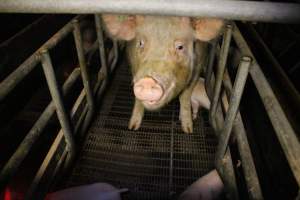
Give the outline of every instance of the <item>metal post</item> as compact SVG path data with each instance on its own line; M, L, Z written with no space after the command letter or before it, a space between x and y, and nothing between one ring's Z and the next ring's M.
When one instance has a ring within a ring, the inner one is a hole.
M242 166L245 177L246 183L248 190L249 195L251 200L263 199L262 193L256 171L249 144L244 126L240 112L238 110L233 128L233 132L236 137L240 156L241 158ZM227 70L225 70L224 79L223 81L225 89L228 95L231 94L232 90L232 86L230 78ZM227 96L224 96L226 97L221 99L225 101L223 101L223 105L226 104L225 109L226 113L228 109L228 103Z
M299 157L300 153L300 144L295 132L291 126L275 95L270 86L260 67L255 59L249 72L254 83L265 107L268 115L273 126L278 139L285 155L299 186L300 186L300 161ZM237 45L241 51L243 55L248 55L254 58L253 54L241 34L237 27L235 27L233 34L235 40Z
M35 142L39 137L48 123L55 111L55 107L53 101L51 101L39 118L25 137L15 152L3 168L0 175L0 189L3 189L4 187L7 183L10 178L14 175L18 168L29 152L31 148ZM63 86L63 95L67 95L71 88L79 77L80 73L79 69L75 69L70 75L66 81Z
M37 195L41 195L41 193L45 192L42 188L42 191L39 190L38 193L35 192L42 179L46 173L49 165L53 159L53 158L57 158L54 156L57 155L57 149L62 145L63 135L64 137L63 131L64 130L60 129L46 156L43 161L32 182L26 193L26 199L30 200L31 199ZM83 101L85 94L83 89L82 91L76 100L72 108L71 113L71 118L73 118L78 110L78 109ZM79 124L83 121L79 120L77 120L74 132L76 136L76 134L78 130ZM55 177L53 176L47 178L47 184L50 184L52 179ZM66 154L67 152L65 148L63 154L61 158L65 156L68 154ZM62 159L58 160L58 165L62 165ZM81 115L85 115L85 113L81 113Z
M211 101L212 99L212 93L210 89L209 91L209 84L211 84L211 80L212 76L214 63L216 52L217 41L215 39L212 43L211 48L209 53L207 69L206 68L205 79L205 86L207 93L208 96Z
M61 94L57 84L57 80L56 79L54 70L51 61L50 56L47 50L43 50L41 55L42 57L41 59L44 72L52 99L56 108L56 112L62 128L65 138L67 144L67 148L69 152L70 158L74 159L75 153L75 145L72 133L73 131L71 126L70 117L66 112Z
M79 23L77 19L73 20L74 29L73 33L75 41L78 57L80 67L81 71L82 79L85 91L86 91L87 102L89 106L91 114L92 113L94 112L94 102L92 90L90 84L89 77L87 71L86 63L83 49L82 44L82 40Z
M42 1L38 0L9 0L0 0L0 12L31 13L68 13L77 14L98 13L139 14L173 16L175 15L180 16L203 17L218 18L233 20L276 22L284 22L299 23L300 19L300 5L296 3L283 3L260 1L249 1L215 0L150 0L84 0L59 0L61 1L45 0Z
M236 80L235 80L232 92L230 99L228 111L226 115L225 121L219 138L219 143L217 148L216 157L216 162L221 162L222 159L226 151L231 133L232 128L236 115L245 84L247 79L249 69L251 62L251 58L249 57L243 57L240 63L236 76Z
M225 33L222 44L219 61L218 63L218 67L215 81L213 93L213 97L211 105L210 113L209 114L211 123L214 129L216 130L216 126L215 119L217 107L219 101L221 89L222 81L225 68L227 60L229 48L230 46L232 31L232 27L231 25L227 25Z

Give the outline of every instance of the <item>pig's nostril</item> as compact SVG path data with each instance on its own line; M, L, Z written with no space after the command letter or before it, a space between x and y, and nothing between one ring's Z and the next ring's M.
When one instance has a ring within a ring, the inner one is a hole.
M148 77L146 78L141 79L135 83L134 88L134 93L137 98L144 101L151 101L152 103L159 100L163 95L163 91L162 87L153 79Z

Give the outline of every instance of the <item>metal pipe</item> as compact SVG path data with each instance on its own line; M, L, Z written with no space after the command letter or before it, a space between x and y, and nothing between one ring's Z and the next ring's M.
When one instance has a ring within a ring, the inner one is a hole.
M161 15L194 16L192 17L207 17L222 18L232 20L275 22L282 22L299 23L300 19L300 5L295 3L258 2L256 1L241 1L219 0L166 0L102 0L74 0L70 1L66 0L42 0L44 1L36 0L9 0L0 0L0 12L7 13L71 13L75 14L96 13L116 13L125 14L131 13L138 14Z
M232 27L231 25L227 25L224 37L223 38L222 44L219 61L218 64L217 72L215 81L213 93L213 97L211 105L210 114L209 112L210 121L214 129L216 130L216 125L214 120L215 118L217 107L219 100L221 89L223 76L227 60L229 50L231 39L232 31Z
M224 126L221 131L219 139L219 143L217 148L216 157L216 162L221 162L222 159L226 151L231 133L233 124L236 117L237 112L240 102L240 101L244 88L248 75L249 70L251 62L251 58L249 57L243 57L240 63L240 65L237 72L236 77L230 99L228 111L225 118Z
M14 175L16 171L19 167L22 162L29 152L31 148L40 135L43 131L46 126L53 115L55 111L55 107L53 101L51 101L43 112L39 118L35 123L29 132L25 137L15 152L3 168L0 175L0 190L4 188L10 178ZM67 95L71 88L78 79L80 75L80 73L79 69L75 69L70 75L63 85L63 95Z
M81 35L79 23L77 19L74 19L73 22L74 25L74 29L73 33L75 41L77 52L81 73L83 84L85 91L87 99L87 104L88 102L89 108L91 113L94 113L94 104L93 93L90 84L89 77L87 71L86 63L85 59L84 52L82 44L82 37Z
M224 157L222 161L222 163L217 163L216 167L220 175L225 186L226 194L229 200L230 199L239 199L239 198L235 175L233 167L232 159L230 151L230 147L229 147L226 152ZM217 136L218 137L219 137L220 131L223 127L224 121L223 115L221 107L219 102L217 107L216 116L214 120L215 120L216 127L215 132ZM212 70L211 78L210 82L207 87L206 90L208 93L212 94L212 89L215 83L215 77L213 72Z
M105 79L107 77L108 69L107 63L106 60L106 55L104 45L103 28L102 30L101 20L99 15L95 14L95 23L97 34L99 49L100 58L101 64L101 68L103 68L103 70L98 72L103 74L101 75L98 74L98 77L103 76L104 76Z
M260 36L256 31L252 25L248 25L250 32L255 39L256 43L258 43L263 49L268 59L271 62L272 66L272 70L273 68L276 73L276 77L277 76L284 87L285 89L285 94L288 94L289 100L290 98L296 107L297 105L297 109L300 110L300 94L283 69L283 68L278 61L274 56L271 51Z
M213 91L209 90L209 85L211 84L211 80L212 76L214 63L216 52L217 41L215 39L212 43L211 48L209 53L208 62L207 68L205 74L205 87L207 92L208 98L209 96L210 101L212 101L212 92Z
M255 200L259 199L262 200L263 198L261 189L258 177L256 171L250 148L247 137L245 129L240 112L238 110L236 117L235 122L233 126L233 132L236 137L237 141L237 145L239 150L239 152L241 159L243 171L244 173L250 199ZM227 95L231 94L232 90L232 86L230 78L227 70L225 70L224 78L223 81L224 85ZM224 107L226 112L228 111L228 100L226 94L223 99L222 97Z
M50 49L52 48L63 39L65 38L70 31L72 31L73 27L72 23L70 22L63 27L44 44L27 59L13 72L5 79L0 83L0 102L14 89L16 85L22 81L36 66L40 61L40 51L43 49ZM78 19L82 17L77 16L73 19Z
M41 180L45 174L47 170L49 165L55 156L57 150L62 143L64 134L62 129L60 129L46 156L43 161L34 178L28 190L27 191L25 200L26 199L33 199L36 190ZM71 118L73 118L78 110L78 109L83 101L85 94L83 89L82 91L76 100L71 110ZM78 126L81 122L82 121L78 120L75 127L74 133L76 134L78 131ZM63 154L67 153L66 149L65 149ZM53 175L48 179L52 180Z
M67 148L71 157L74 158L75 154L75 144L73 136L73 132L70 120L70 117L66 112L61 94L57 84L57 80L56 79L54 70L52 65L50 56L47 50L42 50L41 54L42 58L41 59L42 65L46 79L52 99L56 108L56 112L63 131L67 145Z
M256 87L267 112L281 146L293 173L298 184L300 187L300 161L299 157L300 153L300 144L295 132L291 126L276 97L269 84L260 67L254 59L252 66L249 72L254 83ZM248 55L254 58L253 55L253 54L241 34L237 27L235 27L233 34L235 40L237 45L241 51L243 55Z

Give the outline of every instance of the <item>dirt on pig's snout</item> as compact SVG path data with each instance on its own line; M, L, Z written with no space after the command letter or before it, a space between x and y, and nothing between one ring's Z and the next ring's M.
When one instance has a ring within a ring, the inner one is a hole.
M171 17L149 16L137 16L103 15L103 19L107 32L116 39L120 39L128 41L128 58L130 62L133 79L133 88L135 96L135 102L131 118L129 124L129 129L137 130L140 127L144 113L144 109L151 110L156 110L161 108L178 96L180 101L180 117L183 131L187 133L193 132L193 125L191 107L191 96L193 88L198 80L199 74L206 60L207 44L206 42L218 35L223 25L223 21L216 19L191 19L187 17Z

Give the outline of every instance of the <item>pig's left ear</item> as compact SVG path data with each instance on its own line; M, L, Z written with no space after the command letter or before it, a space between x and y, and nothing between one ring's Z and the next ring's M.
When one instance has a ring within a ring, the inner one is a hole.
M224 21L220 19L213 19L204 18L200 19L193 19L192 21L192 25L195 31L195 38L200 40L203 41L207 42L213 39L219 35L222 30L224 23Z

